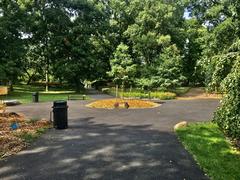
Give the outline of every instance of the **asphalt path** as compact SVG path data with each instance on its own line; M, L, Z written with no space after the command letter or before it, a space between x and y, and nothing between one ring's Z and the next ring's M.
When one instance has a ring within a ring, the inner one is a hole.
M173 130L173 126L180 121L196 122L203 121L209 121L219 103L218 100L205 99L203 100L179 100L161 101L161 106L149 109L115 109L111 110L105 109L95 109L84 106L92 101L68 101L69 128L65 130L58 130L52 129L42 136L28 148L15 155L0 161L0 179L44 179L100 179L125 180L143 179L166 180L170 179L175 180L193 180L208 179L190 155L179 141ZM8 108L8 111L23 113L30 118L45 118L49 119L52 103L37 103ZM109 98L106 95L94 94L91 97L96 99Z

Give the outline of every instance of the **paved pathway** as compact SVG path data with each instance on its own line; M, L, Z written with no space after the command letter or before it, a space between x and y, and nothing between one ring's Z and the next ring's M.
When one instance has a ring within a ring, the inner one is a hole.
M187 101L177 100L168 101L157 108L140 110L136 109L132 110L107 110L93 109L85 107L88 101L69 101L69 129L65 130L51 130L36 141L32 146L16 155L1 161L0 162L0 179L87 179L110 179L115 180L122 179L126 180L143 179L165 180L170 179L176 180L191 179L195 180L208 179L199 168L191 157L179 142L172 129L175 124L180 121L185 120L193 122L198 121L209 120L218 104L217 100L191 100ZM24 113L29 116L48 118L52 103L39 103L14 107L9 110L11 110Z

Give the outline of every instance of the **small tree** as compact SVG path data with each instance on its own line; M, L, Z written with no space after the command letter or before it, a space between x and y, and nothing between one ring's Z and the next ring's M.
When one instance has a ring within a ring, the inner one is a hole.
M158 86L158 88L165 89L173 89L177 87L182 85L186 80L186 78L183 74L183 61L179 51L175 44L170 46L166 48L164 48L158 59L155 61L157 61L155 65L157 70L155 76L156 77L152 77L155 81Z
M116 85L116 98L118 94L118 89L119 85L122 85L123 90L124 90L126 83L130 81L135 75L136 71L136 63L135 65L131 57L128 52L129 47L126 45L122 43L116 48L116 49L114 53L114 58L110 60L111 70L111 71L107 73L111 76L109 77L113 77L113 80Z

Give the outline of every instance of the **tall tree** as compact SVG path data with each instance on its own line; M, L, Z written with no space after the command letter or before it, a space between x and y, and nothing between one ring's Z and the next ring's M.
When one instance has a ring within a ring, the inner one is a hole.
M21 75L22 71L22 59L25 53L25 42L22 35L23 35L24 29L24 13L19 5L16 1L12 0L1 0L0 3L0 48L1 46L0 53L0 80L11 81L13 82L17 80L18 76Z
M103 74L102 68L107 67L106 63L101 56L105 57L107 56L108 40L104 36L104 31L107 26L104 13L101 8L97 7L93 3L86 1L73 1L68 4L67 8L72 14L71 23L68 34L64 37L63 41L63 45L61 49L61 57L56 58L58 59L54 66L55 73L54 74L62 79L66 80L70 83L75 85L77 92L83 87L83 82L86 80L92 80L97 78ZM101 46L102 45L107 49L105 53Z
M49 77L50 71L55 60L56 60L57 56L61 56L60 51L61 45L64 41L65 37L69 32L70 18L68 15L67 7L66 9L65 6L66 1L43 0L39 1L34 1L31 5L28 12L31 16L31 21L32 23L30 29L32 36L30 40L30 46L35 53L38 54L38 59L42 61L43 68L45 73L46 91L48 91Z

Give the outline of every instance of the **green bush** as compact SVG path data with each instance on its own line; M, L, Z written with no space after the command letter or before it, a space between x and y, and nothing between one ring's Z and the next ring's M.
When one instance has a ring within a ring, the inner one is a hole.
M156 99L167 100L174 99L176 98L176 94L175 93L167 92L152 92L148 93L140 92L125 92L123 93L119 93L124 96L123 97L129 98L133 97L131 98L149 98Z
M142 89L134 89L131 91L127 90L123 92L121 91L123 90L119 89L119 93L118 91L120 97L131 98L144 98L157 99L166 100L175 99L176 97L176 93L171 92L155 91L149 93L149 92L141 90ZM115 88L104 88L103 87L102 92L104 92L111 95L115 95Z
M223 90L227 93L223 99L220 106L215 113L213 121L217 123L219 126L229 137L240 140L240 61L236 63L232 71L226 78L223 82L222 84Z
M176 98L176 94L171 92L152 92L151 95L151 97L163 100L167 100L174 99Z

